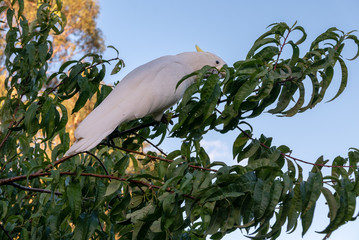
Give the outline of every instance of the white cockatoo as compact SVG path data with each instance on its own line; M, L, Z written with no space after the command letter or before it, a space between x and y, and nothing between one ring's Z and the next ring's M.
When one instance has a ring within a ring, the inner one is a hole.
M106 137L114 131L121 123L151 115L159 121L163 115L164 111L178 102L182 97L185 91L195 80L195 76L189 78L184 81L176 88L177 83L186 75L198 70L207 65L215 67L219 70L225 63L222 59L214 54L208 52L204 52L196 46L198 52L186 52L175 55L165 56L156 59L136 68L123 78L109 95L104 99L102 103L93 110L79 125L75 131L75 136L76 140L70 148L64 155L67 156L90 150L97 145Z

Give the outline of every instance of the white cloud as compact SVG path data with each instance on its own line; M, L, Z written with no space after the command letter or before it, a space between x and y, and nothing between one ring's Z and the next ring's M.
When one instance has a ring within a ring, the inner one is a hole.
M224 162L227 164L233 164L233 159L230 146L219 140L202 140L201 142L201 146L205 149L211 160L211 162L215 161L219 161Z
M218 140L203 140L201 141L201 145L205 150L210 158L211 162L218 161L224 162L228 165L233 165L238 164L234 158L233 160L232 150L232 146L229 145L222 141ZM244 160L239 163L239 165L246 165L248 160Z

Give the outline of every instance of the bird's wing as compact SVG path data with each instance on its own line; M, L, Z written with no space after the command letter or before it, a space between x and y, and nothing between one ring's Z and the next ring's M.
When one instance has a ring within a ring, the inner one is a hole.
M135 96L137 104L136 111L133 111L134 114L133 119L140 118L149 115L155 116L159 114L161 115L167 109L172 106L180 100L188 86L191 84L192 78L185 81L176 88L177 83L183 77L191 72L190 68L185 64L177 61L173 61L158 71L153 77L146 79L140 83L137 87L138 91L135 91Z
M184 76L190 73L189 67L184 63L176 61L175 56L165 56L138 67L128 74L115 88L98 107L97 107L81 122L75 132L76 141L66 154L68 155L83 151L89 150L97 145L101 140L107 136L119 125L123 122L143 117L152 114L158 114L174 104L181 98L187 86L185 82L176 89L177 82Z

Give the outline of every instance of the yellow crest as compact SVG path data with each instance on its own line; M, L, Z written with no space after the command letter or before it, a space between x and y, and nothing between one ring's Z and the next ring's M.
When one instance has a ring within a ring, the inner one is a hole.
M204 52L201 48L200 49L198 45L194 46L196 47L197 52Z

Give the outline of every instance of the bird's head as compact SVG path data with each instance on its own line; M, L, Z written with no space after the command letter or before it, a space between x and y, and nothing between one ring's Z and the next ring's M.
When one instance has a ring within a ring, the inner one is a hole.
M196 45L197 52L190 52L182 53L181 55L188 64L192 67L194 72L195 71L199 70L202 68L207 65L213 67L214 67L218 70L219 70L226 64L224 60L214 54L209 52L205 52L202 50Z
M216 67L217 70L219 70L226 64L225 61L216 55L212 53L208 52L204 52L198 45L196 45L197 55L199 55L200 61L203 65L202 67L206 65L214 67Z

